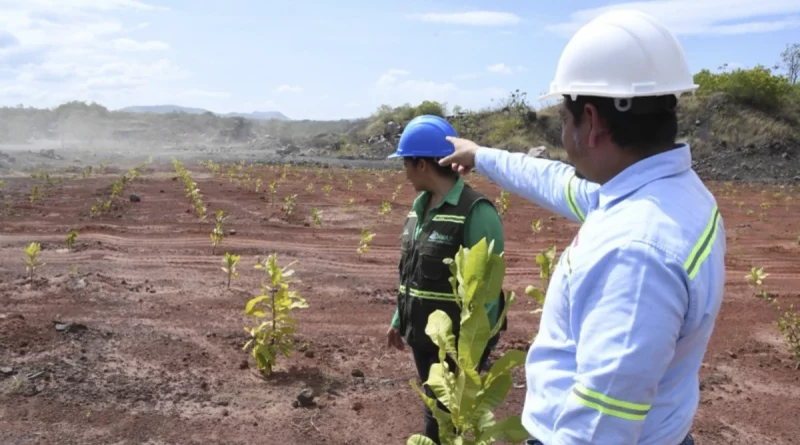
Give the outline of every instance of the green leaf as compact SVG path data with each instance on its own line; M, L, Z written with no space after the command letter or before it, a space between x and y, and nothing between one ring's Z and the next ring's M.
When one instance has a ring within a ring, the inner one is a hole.
M407 445L437 445L434 441L427 437L419 434L415 434L408 439Z
M428 397L417 385L413 379L409 381L411 385L422 398L424 402L431 410L439 426L440 434L440 438L447 437L453 437L454 424L451 418L450 414L440 409L435 399Z
M436 310L429 315L428 322L424 331L439 348L439 362L445 361L445 355L448 354L455 356L455 337L452 332L452 320L444 311Z
M436 397L446 408L452 412L455 401L450 397L455 395L455 388L456 382L452 373L445 368L445 364L439 363L433 363L430 368L428 378L425 383L430 387Z
M487 283L485 282L486 272L489 257L487 247L486 238L482 238L479 242L470 248L466 259L464 271L462 269L465 290L464 301L464 305L471 306L476 295L482 293ZM481 301L476 301L475 305L482 305Z
M514 292L510 291L506 296L506 302L505 306L503 310L500 314L496 323L491 332L490 338L494 337L499 332L503 325L503 322L506 318L509 310L516 300L516 296Z
M245 313L249 315L253 315L258 317L262 317L266 315L264 312L258 309L254 309L255 305L263 301L268 299L269 297L265 295L261 295L263 296L258 296L253 298L248 301L245 307Z
M509 372L513 369L524 364L526 359L526 353L520 350L510 349L504 353L502 357L495 361L486 375L484 379L484 385L487 387L491 386L495 379L500 376Z
M517 415L508 417L497 422L490 428L484 431L479 438L477 443L490 444L497 441L502 442L515 443L519 443L529 438L529 434L522 425L521 420L521 416Z
M467 318L461 320L461 329L459 337L458 350L458 363L463 367L471 369L475 369L480 359L484 352L490 338L491 328L485 307L477 304Z
M474 414L476 418L484 411L489 411L494 409L501 405L514 383L510 374L503 374L494 378L491 385L485 387L484 389L478 396Z

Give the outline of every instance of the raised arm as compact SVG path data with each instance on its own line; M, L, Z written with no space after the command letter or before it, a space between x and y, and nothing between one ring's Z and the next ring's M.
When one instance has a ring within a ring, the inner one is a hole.
M569 219L576 222L583 222L591 206L592 192L599 188L599 185L576 177L574 168L563 162L531 157L523 153L513 153L503 150L485 147L480 147L475 154L475 166L476 170L504 189Z

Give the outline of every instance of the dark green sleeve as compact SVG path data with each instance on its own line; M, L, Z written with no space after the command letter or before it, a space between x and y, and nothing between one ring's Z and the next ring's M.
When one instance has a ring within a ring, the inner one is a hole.
M501 218L495 208L490 202L484 201L480 201L474 205L466 219L465 224L465 242L466 246L470 247L478 243L481 239L486 238L487 243L494 241L493 253L500 253L504 251L504 235ZM487 315L493 327L499 318L499 300L497 298L486 304Z
M504 251L504 237L502 221L498 213L492 204L486 201L480 201L474 205L466 219L465 224L465 242L466 246L471 247L479 242L481 239L486 238L488 242L494 241L493 253L499 253Z

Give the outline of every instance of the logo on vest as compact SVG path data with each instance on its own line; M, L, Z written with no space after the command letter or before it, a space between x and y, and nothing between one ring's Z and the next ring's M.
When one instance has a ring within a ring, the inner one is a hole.
M452 244L453 240L453 237L449 235L445 235L440 233L434 230L428 237L428 241L433 243L440 244Z

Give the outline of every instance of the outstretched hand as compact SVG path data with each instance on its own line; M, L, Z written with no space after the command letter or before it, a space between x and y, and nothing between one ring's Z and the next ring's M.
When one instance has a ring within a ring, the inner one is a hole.
M464 174L468 173L475 167L475 156L480 146L473 141L465 139L449 136L445 138L454 145L455 150L452 154L441 159L438 163L442 166L450 165L454 171Z

